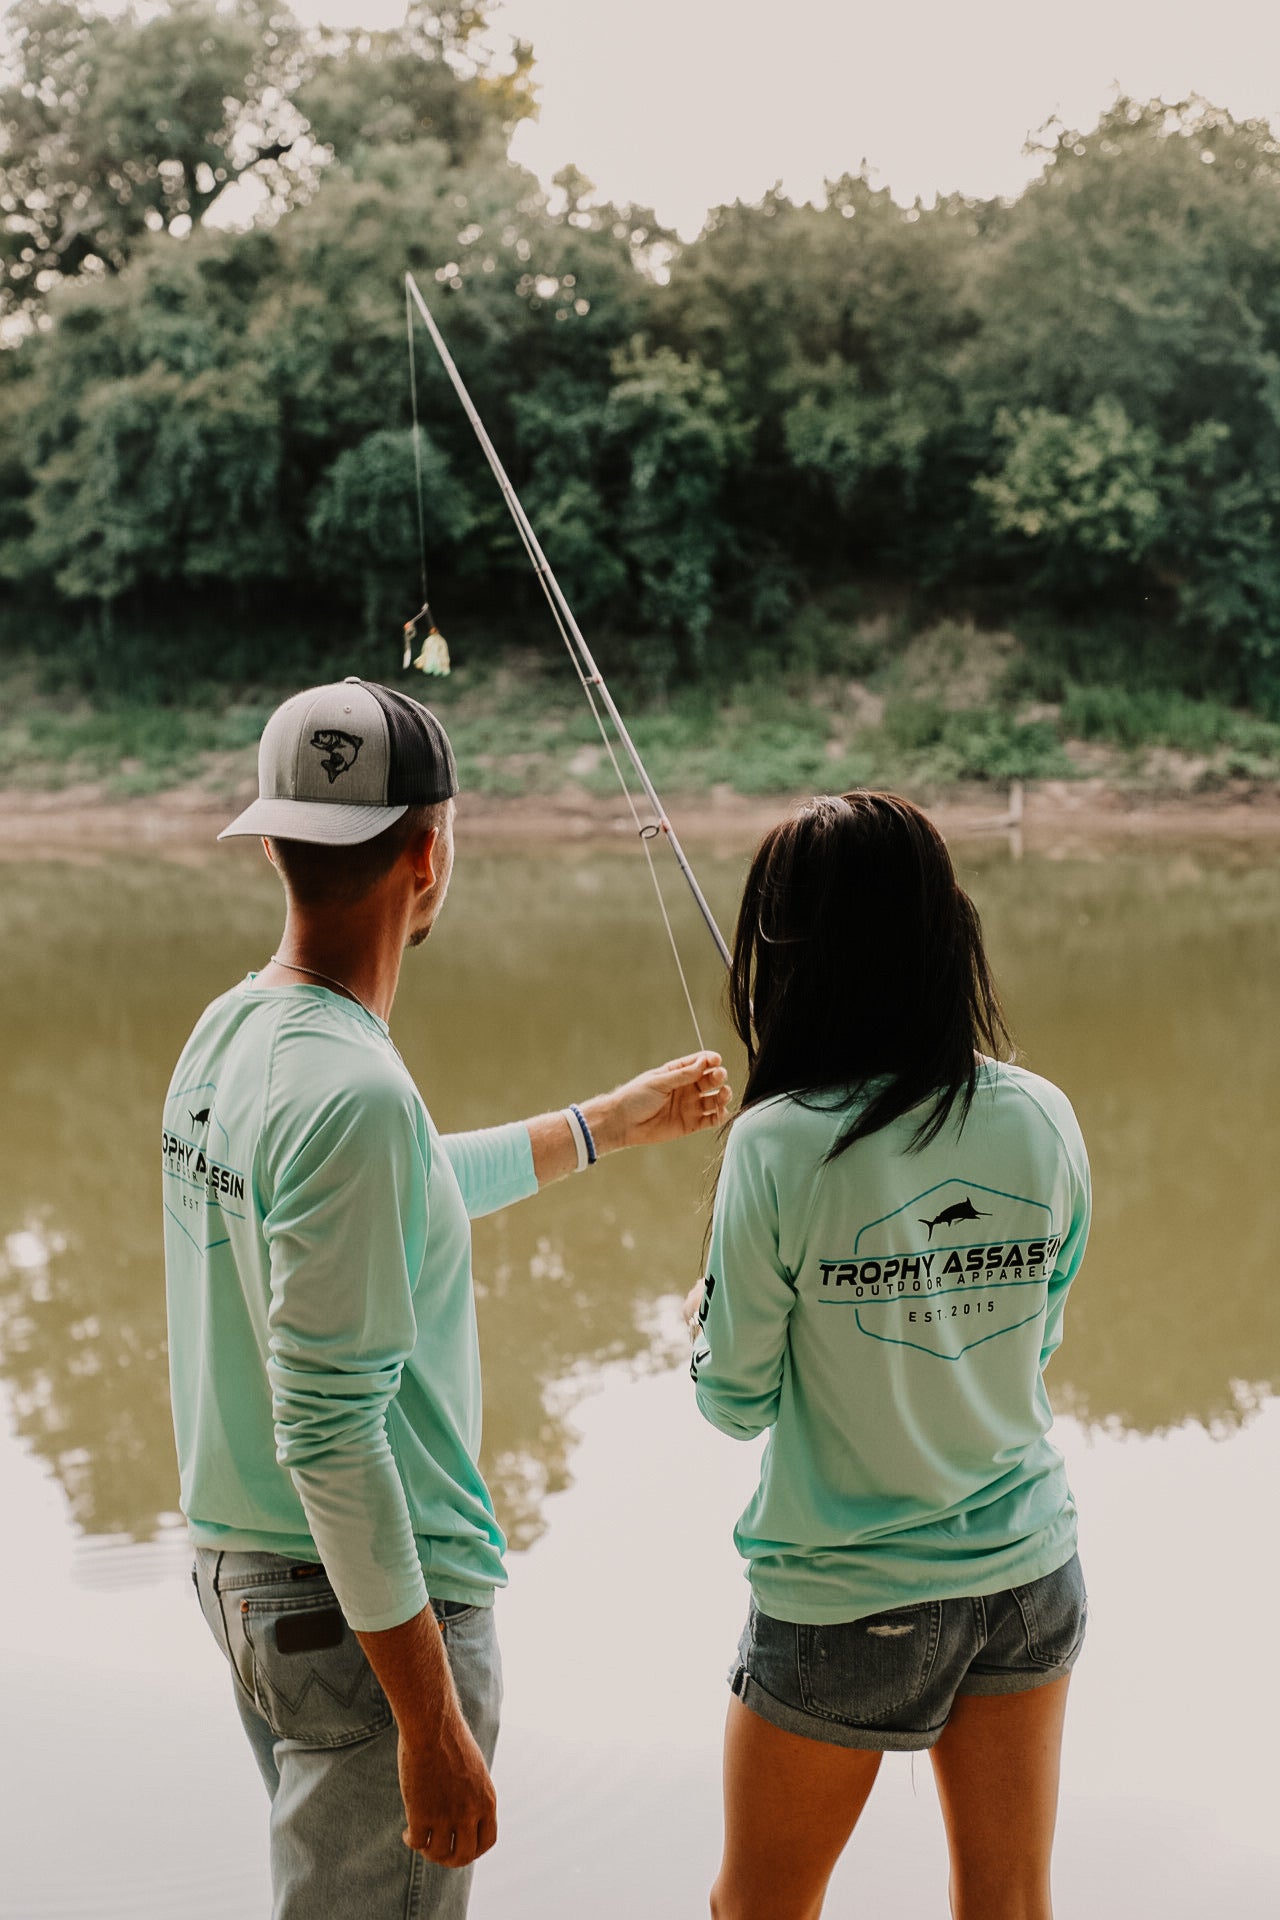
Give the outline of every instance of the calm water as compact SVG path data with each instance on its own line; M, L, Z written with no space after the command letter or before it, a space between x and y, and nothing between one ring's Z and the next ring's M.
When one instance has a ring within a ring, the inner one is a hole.
M1280 1446L1280 1182L1276 1181L1280 865L1258 850L1202 849L1019 861L996 843L961 849L1025 1061L1067 1086L1096 1167L1096 1234L1049 1380L1078 1498L1092 1599L1091 1646L1073 1687L1058 1881L1060 1916L1271 1914L1280 1892L1271 1755L1277 1694L1262 1628L1280 1569L1273 1533ZM0 1698L11 1734L0 1755L0 1916L264 1914L263 1805L217 1661L188 1596L166 1399L156 1157L159 1103L172 1061L202 1004L269 954L279 922L276 883L248 851L199 858L0 865L0 1478L11 1578L0 1586ZM675 1303L698 1267L705 1142L621 1157L477 1228L476 1262L486 1383L486 1467L515 1550L501 1613L509 1705L499 1772L504 1840L477 1880L477 1919L700 1913L716 1854L723 1678L746 1602L728 1532L752 1481L755 1456L702 1427L690 1405ZM692 1044L638 857L599 850L528 858L463 846L439 936L409 960L392 1028L442 1127L467 1127L563 1103ZM893 1755L833 1888L828 1912L946 1913L940 1830L927 1764ZM718 963L690 924L695 991L717 1040ZM727 921L744 859L706 854L699 872Z

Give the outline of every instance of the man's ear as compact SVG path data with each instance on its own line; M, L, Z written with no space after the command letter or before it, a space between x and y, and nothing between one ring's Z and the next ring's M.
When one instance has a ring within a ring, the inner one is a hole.
M261 842L263 848L269 861L273 866L276 864L274 855L270 841L266 836L263 836Z
M423 833L414 835L406 845L405 854L417 879L427 888L435 884L436 876L436 852L439 839L439 829L433 828Z

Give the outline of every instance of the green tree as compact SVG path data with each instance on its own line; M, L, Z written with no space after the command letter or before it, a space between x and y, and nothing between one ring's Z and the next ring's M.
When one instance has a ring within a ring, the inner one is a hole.
M174 0L155 11L95 14L56 0L18 0L0 126L0 343L0 566L15 590L62 609L114 607L133 634L154 623L168 647L174 606L251 604L332 628L359 611L370 646L417 603L418 570L402 271L416 275L558 573L582 615L643 639L635 659L661 681L732 667L743 631L780 626L805 598L863 580L926 604L1084 624L1119 610L1114 674L1163 672L1280 711L1280 155L1269 128L1205 105L1115 102L1090 133L1051 129L1042 176L1015 202L899 206L861 172L830 181L819 205L796 205L775 189L757 206L720 207L686 248L646 210L610 204L571 166L545 191L508 158L507 137L533 100L529 50L488 51L488 7L414 5L400 30L305 34L270 0ZM537 585L452 389L419 331L418 388L433 594L439 614L537 606ZM204 218L229 183L249 173L267 185L260 219L239 233Z
M368 149L429 140L443 144L453 165L464 165L486 149L502 150L515 125L535 110L531 85L532 49L516 41L506 67L491 67L480 53L490 9L485 6L438 7L418 1L398 28L382 31L330 32L318 37L295 103L313 135L344 160L355 162Z
M412 433L383 429L374 432L340 454L327 471L315 495L308 521L315 573L349 588L353 579L361 583L366 637L371 640L394 625L397 609L402 623L416 610L406 595L406 584L414 581L420 558L416 484L421 476L424 532L428 552L434 556L457 547L475 524L475 511L445 455L426 435L419 436L416 462Z
M530 391L512 397L513 418L525 480L521 494L543 547L577 614L584 620L600 616L625 618L630 596L630 576L617 539L618 493L625 484L625 470L613 470L607 446L609 385L606 378L585 386L568 369L556 369L543 376Z
M1210 421L1194 431L1177 451L1177 485L1169 491L1170 532L1165 566L1176 593L1183 629L1214 663L1209 682L1232 699L1243 698L1272 718L1280 718L1280 468L1261 464L1250 470L1223 424Z
M0 102L0 313L38 313L51 289L68 275L122 271L149 233L189 231L231 182L254 174L281 207L293 200L308 175L293 151L304 128L288 97L301 59L302 42L292 15L269 0L237 0L229 7L212 0L172 0L163 12L141 16L132 8L110 15L90 11L68 0L19 0L7 16L8 51Z
M1091 132L1051 129L1044 172L998 222L975 259L975 294L984 322L959 362L966 407L976 432L994 422L988 476L977 483L1001 533L1023 535L1025 579L1032 590L1073 598L1103 571L1135 603L1144 598L1211 652L1222 691L1273 706L1280 700L1280 283L1277 269L1280 210L1280 146L1266 122L1238 120L1198 98L1173 106L1119 99ZM1072 554L1089 562L1069 581ZM1051 546L1063 565L1043 571ZM1036 496L1043 486L1056 496L1056 506Z
M1016 416L1002 408L995 431L1006 452L997 474L977 480L977 491L988 503L996 530L1021 536L1043 557L1050 586L1091 591L1113 579L1119 571L1136 572L1168 538L1169 518L1165 496L1169 476L1160 439L1150 427L1136 427L1118 401L1102 398L1079 420L1040 409L1025 409Z
M604 433L625 463L626 477L617 512L617 539L631 576L635 616L687 645L682 665L695 670L705 663L704 644L715 606L718 575L736 550L729 508L730 479L747 450L750 428L735 415L723 378L694 360L682 360L668 347L650 351L637 339L615 362L616 381L608 400Z
M1205 418L1222 420L1234 433L1275 435L1280 394L1274 359L1280 340L1280 285L1275 271L1280 195L1280 146L1267 122L1239 120L1197 98L1176 106L1121 98L1089 133L1051 128L1043 173L1007 212L973 260L982 324L963 369L971 405L1042 406L1077 417L1099 398L1117 398L1135 424L1155 427L1166 442L1176 441Z
M959 199L905 210L860 174L829 182L823 206L795 205L775 190L757 208L738 205L713 212L703 235L676 260L658 322L661 337L721 372L738 415L755 421L753 456L737 503L754 569L776 572L780 553L808 581L874 564L937 571L944 563L975 467L955 433L962 414L951 363L956 348L977 325L967 294L968 258L980 228L979 211Z
M8 566L17 575L49 576L67 599L92 599L109 605L143 583L244 584L286 577L296 562L281 524L279 403L255 368L207 371L187 380L155 363L139 375L92 386L81 396L75 435L36 469L29 502L30 534Z
M68 284L53 301L54 328L0 359L0 524L10 535L0 552L11 580L111 606L131 597L132 619L192 586L217 594L252 580L296 605L361 606L367 633L414 610L418 579L403 278L406 263L419 277L522 486L544 447L521 442L519 403L548 382L573 387L601 413L612 385L611 355L639 322L647 285L635 271L631 224L610 207L574 205L575 221L551 214L545 194L491 142L459 166L443 142L425 139L360 148L352 164L330 163L313 198L276 223L241 233L208 229L144 245L127 272ZM450 578L469 575L484 594L537 591L465 418L421 330L417 332L430 559ZM593 470L559 463L559 480L580 492L596 485ZM540 507L568 525L573 506L545 488Z

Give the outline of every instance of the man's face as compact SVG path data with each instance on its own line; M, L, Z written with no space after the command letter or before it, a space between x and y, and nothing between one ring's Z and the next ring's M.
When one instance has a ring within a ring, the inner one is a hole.
M409 933L408 946L413 947L421 945L427 938L446 896L453 868L454 854L454 802L450 799L442 828L438 831L434 847L434 861L435 877L430 887L420 898Z

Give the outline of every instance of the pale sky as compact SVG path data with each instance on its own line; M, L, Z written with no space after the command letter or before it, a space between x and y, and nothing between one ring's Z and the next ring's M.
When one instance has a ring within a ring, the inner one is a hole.
M1196 91L1240 116L1280 117L1280 3L1266 0L967 0L888 0L878 8L841 0L505 0L495 12L495 35L517 35L534 43L541 104L539 123L518 130L514 155L545 180L571 160L612 198L646 204L690 236L709 206L735 198L756 199L777 180L796 198L819 194L823 178L858 169L863 157L900 202L950 189L983 196L1016 193L1035 168L1020 153L1028 134L1056 113L1073 125L1091 125L1115 89L1174 100ZM294 0L300 18L388 26L403 17L403 0Z

